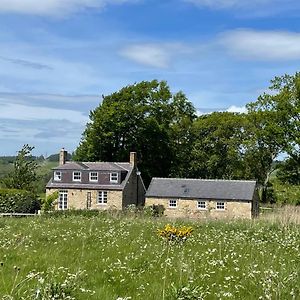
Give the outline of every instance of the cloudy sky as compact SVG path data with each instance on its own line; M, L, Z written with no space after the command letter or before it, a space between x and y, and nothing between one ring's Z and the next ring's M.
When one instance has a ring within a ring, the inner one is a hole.
M0 0L0 155L13 155L25 143L36 146L35 154L49 155L64 147L72 152L78 145L90 111L99 104L101 97L135 82L154 79L167 80L173 92L183 90L200 113L218 110L242 111L245 104L255 99L268 88L270 79L285 73L293 74L297 71L300 58L300 1L294 0L93 0Z

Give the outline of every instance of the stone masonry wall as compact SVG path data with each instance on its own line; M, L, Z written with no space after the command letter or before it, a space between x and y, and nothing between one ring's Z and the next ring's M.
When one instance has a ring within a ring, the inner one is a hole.
M178 200L177 198L158 198L146 197L145 206L158 205L162 205L166 208L164 215L168 217L181 218L185 217L192 218L211 218L215 219L230 218L238 218L251 219L252 215L251 211L252 205L251 201L225 201L225 210L216 210L216 204L217 200L206 200L207 205L207 210L202 210L197 208L197 203L198 199L182 199ZM169 199L177 200L177 208L169 208ZM205 201L205 200L199 199L199 201Z
M91 205L90 209L97 209L102 210L111 209L115 209L122 210L122 191L115 191L107 190L107 204L97 204L98 190L88 190L84 189L80 190L76 189L62 189L68 191L68 209L87 209L87 193L90 192L91 194ZM46 195L52 194L52 193L61 189L46 189ZM58 209L58 202L55 206L55 209Z

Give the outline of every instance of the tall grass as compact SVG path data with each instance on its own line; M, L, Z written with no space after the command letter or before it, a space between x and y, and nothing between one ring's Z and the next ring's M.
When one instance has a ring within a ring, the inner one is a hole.
M194 232L185 242L171 245L164 239L157 235L157 229L165 226L167 221L163 219L125 217L120 215L112 216L103 214L96 216L72 216L25 219L0 219L0 299L30 299L40 291L46 292L52 288L61 295L66 294L58 299L162 299L162 295L168 299L300 299L300 226L290 222L288 227L282 226L283 222L274 220L242 221L204 221L200 222L180 221L172 221L175 226L193 226Z

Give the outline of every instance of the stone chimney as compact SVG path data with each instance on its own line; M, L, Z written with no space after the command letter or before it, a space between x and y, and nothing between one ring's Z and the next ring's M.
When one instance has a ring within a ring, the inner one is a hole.
M130 162L131 166L135 167L133 168L137 167L137 153L135 152L130 152Z
M67 157L67 152L63 147L60 151L59 156L59 165L64 165L66 163Z

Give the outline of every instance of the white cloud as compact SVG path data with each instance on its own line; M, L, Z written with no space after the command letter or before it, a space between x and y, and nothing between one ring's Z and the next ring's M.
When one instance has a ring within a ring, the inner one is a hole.
M140 44L138 45L132 45L127 47L121 51L121 55L140 64L141 64L153 67L162 68L166 68L169 64L170 59L166 48L162 46L153 44Z
M98 9L110 4L121 4L127 2L135 2L135 0L0 0L0 12L18 13L25 14L48 15L59 15L59 16L75 12L80 10L98 8Z
M130 45L121 50L120 53L123 56L131 60L140 64L152 67L159 68L166 68L170 67L174 57L182 54L191 53L192 49L182 44L178 43L165 43L157 44L145 43L136 44Z
M264 60L270 61L271 60L293 60L300 59L300 33L279 31L259 31L244 29L232 31L223 34L220 39L221 44L225 46L229 51L229 52L238 57L249 59Z
M225 111L229 112L242 113L246 113L247 111L246 107L244 106L238 107L240 106L231 105L233 106L231 106Z
M77 111L62 109L58 109L45 107L33 106L28 106L17 104L11 103L13 104L2 104L0 112L0 119L21 120L31 120L29 121L38 120L42 121L45 120L67 120L71 122L75 122L77 123L84 124L88 121L88 117L82 113Z

